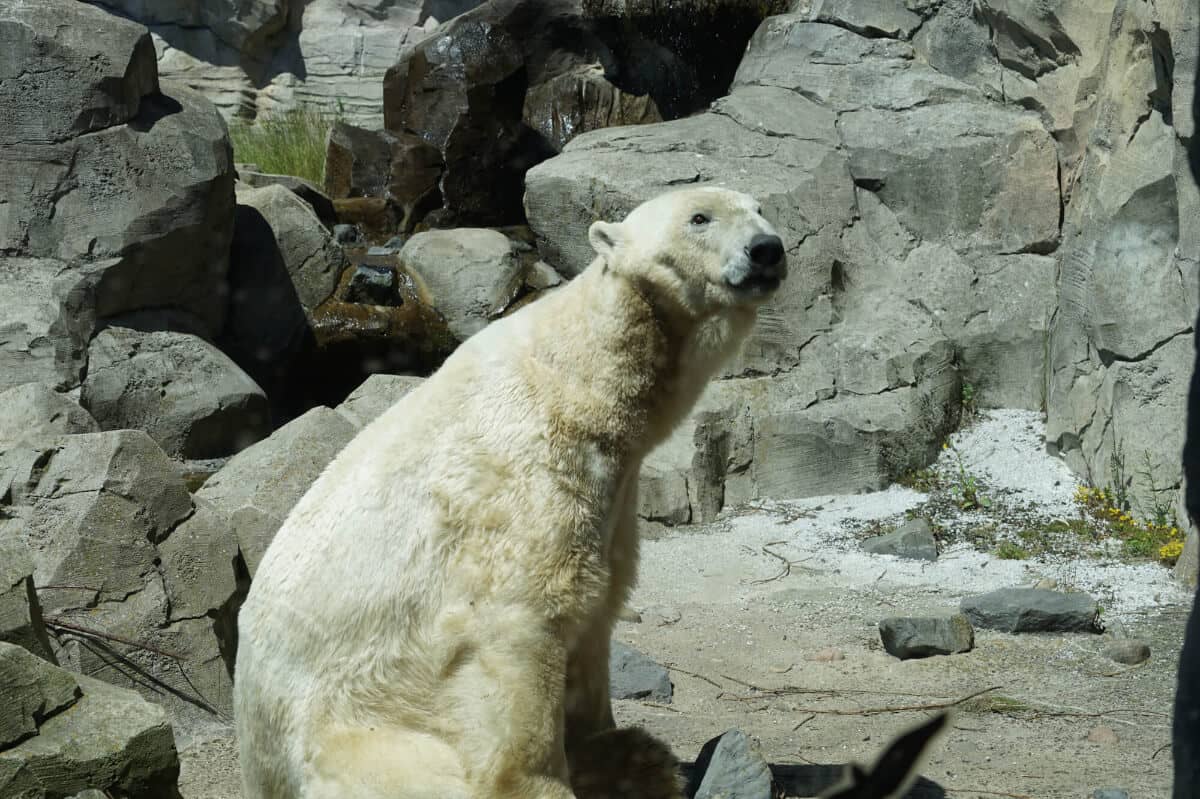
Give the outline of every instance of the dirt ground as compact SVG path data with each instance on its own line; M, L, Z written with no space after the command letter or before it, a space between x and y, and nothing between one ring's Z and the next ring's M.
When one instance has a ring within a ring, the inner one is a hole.
M838 776L837 764L871 761L894 735L926 718L929 706L944 706L981 691L987 692L957 706L952 728L936 744L913 796L963 799L1089 797L1096 788L1122 788L1134 799L1170 797L1170 712L1189 597L1163 566L1107 554L1002 560L947 532L937 563L904 560L861 552L858 539L932 507L930 495L896 487L877 494L760 504L708 525L645 531L640 586L630 604L642 620L620 622L615 636L670 669L676 692L670 705L630 700L615 703L619 725L642 725L671 744L682 761L693 760L706 740L737 727L756 740L788 797L810 797ZM882 617L955 613L962 596L1046 579L1095 595L1103 607L1104 634L1009 635L976 629L975 649L965 654L900 661L883 651L876 626ZM1068 513L1075 482L1060 464L1044 461L1037 419L996 416L956 439L955 446L995 499L992 516L1037 505L1055 514ZM228 727L212 725L181 735L184 799L232 799L239 795L235 748ZM1140 638L1151 646L1151 660L1132 668L1111 661L1101 650L1112 637ZM948 530L993 524L982 518L959 514L935 523ZM821 658L835 648L841 659Z

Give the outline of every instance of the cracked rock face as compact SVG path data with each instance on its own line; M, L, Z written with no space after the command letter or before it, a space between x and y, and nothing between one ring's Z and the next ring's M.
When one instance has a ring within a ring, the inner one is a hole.
M231 662L224 661L218 635L223 615L239 590L236 540L224 517L214 518L207 507L197 507L169 459L145 432L131 430L64 436L33 448L8 450L0 458L0 475L8 487L6 504L0 510L9 520L0 527L0 542L27 547L32 559L32 572L47 625L56 635L56 655L65 667L143 692L150 698L184 709L198 705L228 711ZM150 649L129 646L118 639L146 644Z
M1200 212L1200 198L1183 156L1182 141L1191 112L1179 106L1191 96L1199 10L1188 4L1168 4L1156 10L1138 3L1121 3L1097 91L1096 121L1065 218L1058 284L1060 300L1050 339L1047 438L1077 472L1089 475L1094 483L1128 488L1138 517L1152 517L1155 504L1169 505L1180 484L1179 449L1184 433L1186 398L1193 359L1192 326L1196 317L1200 238L1190 221Z

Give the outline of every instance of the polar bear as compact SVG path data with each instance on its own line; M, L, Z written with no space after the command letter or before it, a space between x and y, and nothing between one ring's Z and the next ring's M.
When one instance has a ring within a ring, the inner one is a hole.
M233 694L246 799L569 799L573 797L675 798L681 796L677 765L666 747L639 730L615 730L609 695L609 644L614 622L634 582L637 561L636 492L640 462L689 412L707 382L750 332L759 306L777 290L788 271L783 244L752 197L716 187L668 192L637 207L621 223L595 222L587 232L597 257L576 279L467 339L435 374L360 432L325 470L288 516L262 559L241 613Z

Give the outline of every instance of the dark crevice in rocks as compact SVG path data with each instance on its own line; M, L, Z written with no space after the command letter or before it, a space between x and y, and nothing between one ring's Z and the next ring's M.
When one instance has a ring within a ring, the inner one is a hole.
M1175 63L1169 31L1156 23L1148 36L1155 76L1155 88L1147 96L1151 109L1159 111L1168 127L1173 125L1172 104L1173 79Z
M219 653L231 678L234 673L238 640L237 619L239 611L247 596L251 583L251 576L242 552L239 547L231 565L235 573L236 589L229 599L218 608L213 615L213 632L217 640Z
M883 189L885 185L885 181L880 178L857 177L852 175L851 178L854 185L867 191L875 193Z
M1125 356L1104 348L1097 348L1097 354L1103 366L1109 367L1116 363L1135 363L1143 361L1150 357L1161 348L1181 336L1190 336L1193 332L1193 328L1189 326L1156 342L1146 350L1132 356Z

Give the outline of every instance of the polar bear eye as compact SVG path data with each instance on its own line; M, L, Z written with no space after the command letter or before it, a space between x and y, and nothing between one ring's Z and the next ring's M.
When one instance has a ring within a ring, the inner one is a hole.
M698 226L707 224L711 219L706 215L701 213L696 213L698 214L693 215L690 221L694 225Z

